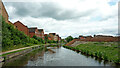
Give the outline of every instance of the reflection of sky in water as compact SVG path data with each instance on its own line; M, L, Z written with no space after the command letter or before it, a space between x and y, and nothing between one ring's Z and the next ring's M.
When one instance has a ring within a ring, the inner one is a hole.
M104 64L101 60L101 62L99 61L95 61L97 60L93 59L90 57L87 58L86 56L82 55L79 53L79 54L71 50L66 49L62 47L61 48L57 49L59 48L53 49L51 49L57 53L52 53L49 51L45 52L43 57L41 57L45 59L41 59L39 56L37 60L33 61L28 61L27 67L28 66L104 66ZM109 66L109 64L106 64L106 66Z

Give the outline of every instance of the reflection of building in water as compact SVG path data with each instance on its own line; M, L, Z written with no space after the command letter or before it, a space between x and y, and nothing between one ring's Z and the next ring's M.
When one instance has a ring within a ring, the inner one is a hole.
M35 61L36 60L40 57L40 59L44 59L44 57L43 57L45 52L44 48L42 51L38 51L38 53L33 54L31 57L31 61Z
M28 62L29 56L25 55L19 55L21 56L15 57L6 61L5 62L3 65L4 66L23 66L27 64L28 64Z

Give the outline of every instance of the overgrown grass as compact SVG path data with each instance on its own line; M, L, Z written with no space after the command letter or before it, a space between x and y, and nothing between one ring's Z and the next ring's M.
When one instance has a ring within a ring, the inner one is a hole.
M108 61L115 62L116 63L120 63L120 61L118 49L119 49L117 43L118 42L113 43L109 43L109 44L110 45L112 46L109 46L103 44L108 44L108 43L102 42L103 43L99 42L95 42L97 43L89 42L91 43L81 44L80 45L73 47L67 46L63 46L70 49L75 50L82 51L80 52L88 55L93 56L94 56L101 59Z
M7 46L2 48L2 52L8 51L11 50L17 49L25 47L27 47L35 45L35 44L26 43L28 44L24 45L20 44L19 45ZM38 44L36 44L36 45L37 45Z
M21 50L15 51L7 53L0 55L0 56L5 57L6 55L18 52L25 50L27 49L23 49Z
M22 51L30 48L25 48L27 49L23 49L11 52L0 55L0 56L4 56L3 57L9 54L10 54ZM42 46L38 49L42 49L41 48L43 49L43 45L40 45ZM31 46L31 48L32 48L32 47Z

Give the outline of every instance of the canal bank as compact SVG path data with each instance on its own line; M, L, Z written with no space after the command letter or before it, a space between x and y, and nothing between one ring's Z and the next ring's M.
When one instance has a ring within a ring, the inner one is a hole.
M3 52L0 53L0 62L2 62L15 57L26 54L37 49L41 48L45 48L49 46L51 46L60 47L56 44L44 44L40 45L36 45L28 47L21 48L9 51Z
M75 51L79 53L79 52L83 54L97 58L105 61L114 63L119 64L120 64L119 52L118 48L119 49L117 45L113 45L113 43L111 46L109 42L109 46L103 44L106 42L94 42L96 43L92 42L89 42L85 44L81 44L76 46L69 46L63 45L63 47L64 47L71 50Z
M84 55L80 53L78 53L74 51L67 49L63 47L55 48L57 47L47 47L47 49L51 49L52 50L47 50L43 49L39 50L40 49L36 50L35 50L23 56L19 57L15 59L9 59L12 61L5 61L3 64L3 66L115 66L112 68L116 68L117 65L113 63L109 62L105 62L102 60L95 59L94 57Z
M2 62L15 57L18 56L23 55L28 53L41 47L42 47L44 46L36 45L35 46L27 47L13 50L1 53L0 54L0 62Z

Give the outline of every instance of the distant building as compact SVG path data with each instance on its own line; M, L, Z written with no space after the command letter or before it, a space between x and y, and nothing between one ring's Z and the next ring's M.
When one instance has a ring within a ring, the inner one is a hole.
M57 41L60 41L61 39L62 38L58 36L60 35L56 35L57 37Z
M53 41L54 39L55 38L57 37L53 37L57 34L55 33L49 33L49 35Z
M52 40L51 36L48 35L48 40Z
M80 34L79 39L85 39L85 38L82 34L81 36Z
M54 35L54 39L52 40L57 41L58 41L58 36L56 35Z
M44 38L46 36L48 36L48 34L44 34Z
M23 24L19 21L18 21L14 23L15 28L16 28L20 31L24 32L27 36L29 36L29 32L28 27Z
M45 34L44 37L48 36L46 37L48 37L48 40L52 40L52 38L47 34Z
M8 19L9 17L4 5L2 1L0 0L0 16L1 14L7 23L8 23Z
M114 36L104 35L95 35L93 36L97 38L104 37L112 37Z
M37 28L38 27L34 27L30 28L27 29L29 29L29 33L30 37L33 37L34 35L38 37L39 37L39 32Z
M86 36L86 38L94 38L91 36Z
M59 37L59 41L61 41L61 37Z
M86 36L80 35L79 38L81 40L83 40L88 39L86 40L90 39L89 40L94 37L90 36Z
M52 40L57 41L59 40L59 35L58 35L55 33L49 33L49 37L50 36Z
M44 30L42 29L38 29L40 37L39 35L39 37L43 39L44 39Z

